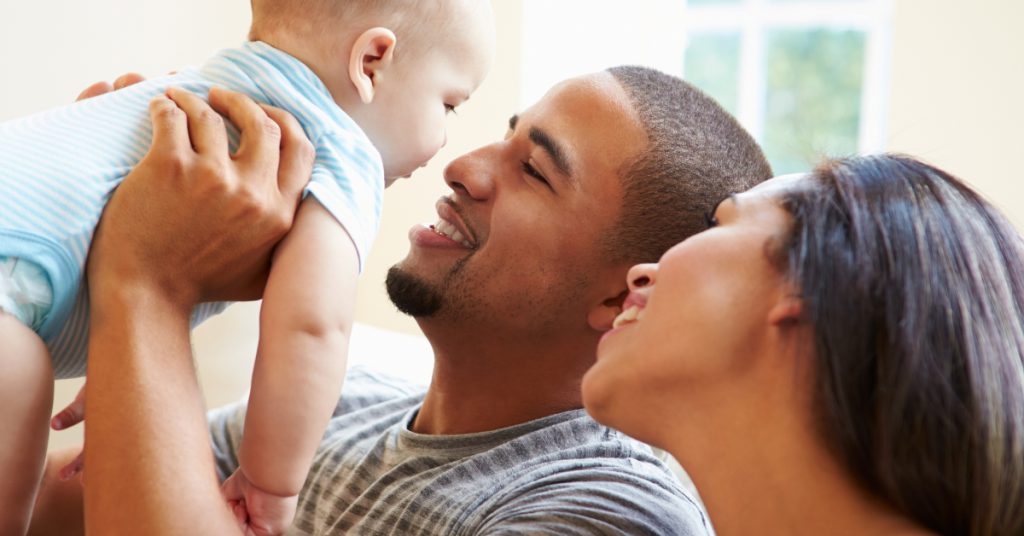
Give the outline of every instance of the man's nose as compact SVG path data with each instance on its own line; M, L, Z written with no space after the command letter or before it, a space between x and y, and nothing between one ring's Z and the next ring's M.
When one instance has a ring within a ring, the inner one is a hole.
M494 174L498 172L497 150L493 144L475 150L455 159L447 165L444 171L445 182L454 190L463 193L476 200L487 200L493 195L494 187Z

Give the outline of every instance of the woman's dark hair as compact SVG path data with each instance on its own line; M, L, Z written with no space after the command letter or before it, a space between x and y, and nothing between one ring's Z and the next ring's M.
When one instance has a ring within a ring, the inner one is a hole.
M906 156L886 155L830 161L817 168L807 186L784 195L783 205L794 217L794 227L781 253L791 278L801 289L807 318L815 330L816 407L822 432L847 468L868 488L923 525L942 534L1024 535L1024 240L1003 215L961 181L943 171Z

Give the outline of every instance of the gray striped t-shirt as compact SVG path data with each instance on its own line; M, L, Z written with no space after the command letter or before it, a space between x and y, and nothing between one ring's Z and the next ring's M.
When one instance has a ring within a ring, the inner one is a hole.
M422 402L425 389L362 369L351 370L341 398L319 448L300 496L297 517L288 534L427 535L493 535L556 534L560 535L651 534L681 536L711 533L702 510L648 447L592 420L583 410L568 411L508 428L483 433L449 436L415 434L408 428ZM245 408L243 403L210 412L210 426L219 475L223 480L236 468Z

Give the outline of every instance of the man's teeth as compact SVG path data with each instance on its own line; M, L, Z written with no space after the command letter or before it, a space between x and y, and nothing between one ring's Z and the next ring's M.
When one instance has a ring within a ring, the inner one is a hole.
M433 226L433 230L439 234L443 235L468 248L472 247L472 245L453 225L442 219Z
M628 323L636 321L639 315L640 309L634 305L620 313L613 321L613 328L618 328Z

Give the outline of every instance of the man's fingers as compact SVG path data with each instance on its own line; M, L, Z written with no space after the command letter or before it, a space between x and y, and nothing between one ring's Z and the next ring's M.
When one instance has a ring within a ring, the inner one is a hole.
M278 172L278 186L284 200L295 204L292 208L293 214L302 192L310 177L313 163L315 159L315 151L298 121L289 113L278 108L266 105L261 105L266 114L281 128L281 153Z
M79 452L77 456L70 462L59 470L58 476L62 480L68 480L81 472L84 466L84 450Z
M55 430L63 430L82 422L84 419L84 402L76 400L57 414L52 417L50 424L51 428Z
M190 92L176 88L170 88L167 92L168 97L174 101L186 114L191 143L196 152L215 156L226 155L228 151L228 141L223 118L202 99Z
M219 88L214 88L210 90L209 103L216 111L225 115L240 131L240 142L235 157L236 161L251 169L276 169L278 164L281 129L254 100L243 94Z
M75 100L78 101L94 97L113 91L115 88L109 82L101 81L91 85L84 90L77 96Z
M150 149L157 148L168 149L174 152L180 152L187 149L191 151L188 134L187 119L184 112L178 107L176 103L164 95L159 95L150 102L149 109L151 119L153 126L153 143Z
M133 73L127 73L117 78L113 83L113 87L115 90L119 90L145 80L145 78L140 74L132 72Z
M105 81L95 83L85 89L76 97L76 101L82 100L94 97L127 87L135 84L144 81L145 77L137 73L127 73L117 78L112 84Z
M74 400L58 413L52 417L50 425L55 430L62 430L70 427L83 421L85 417L85 389L83 385L77 394Z

